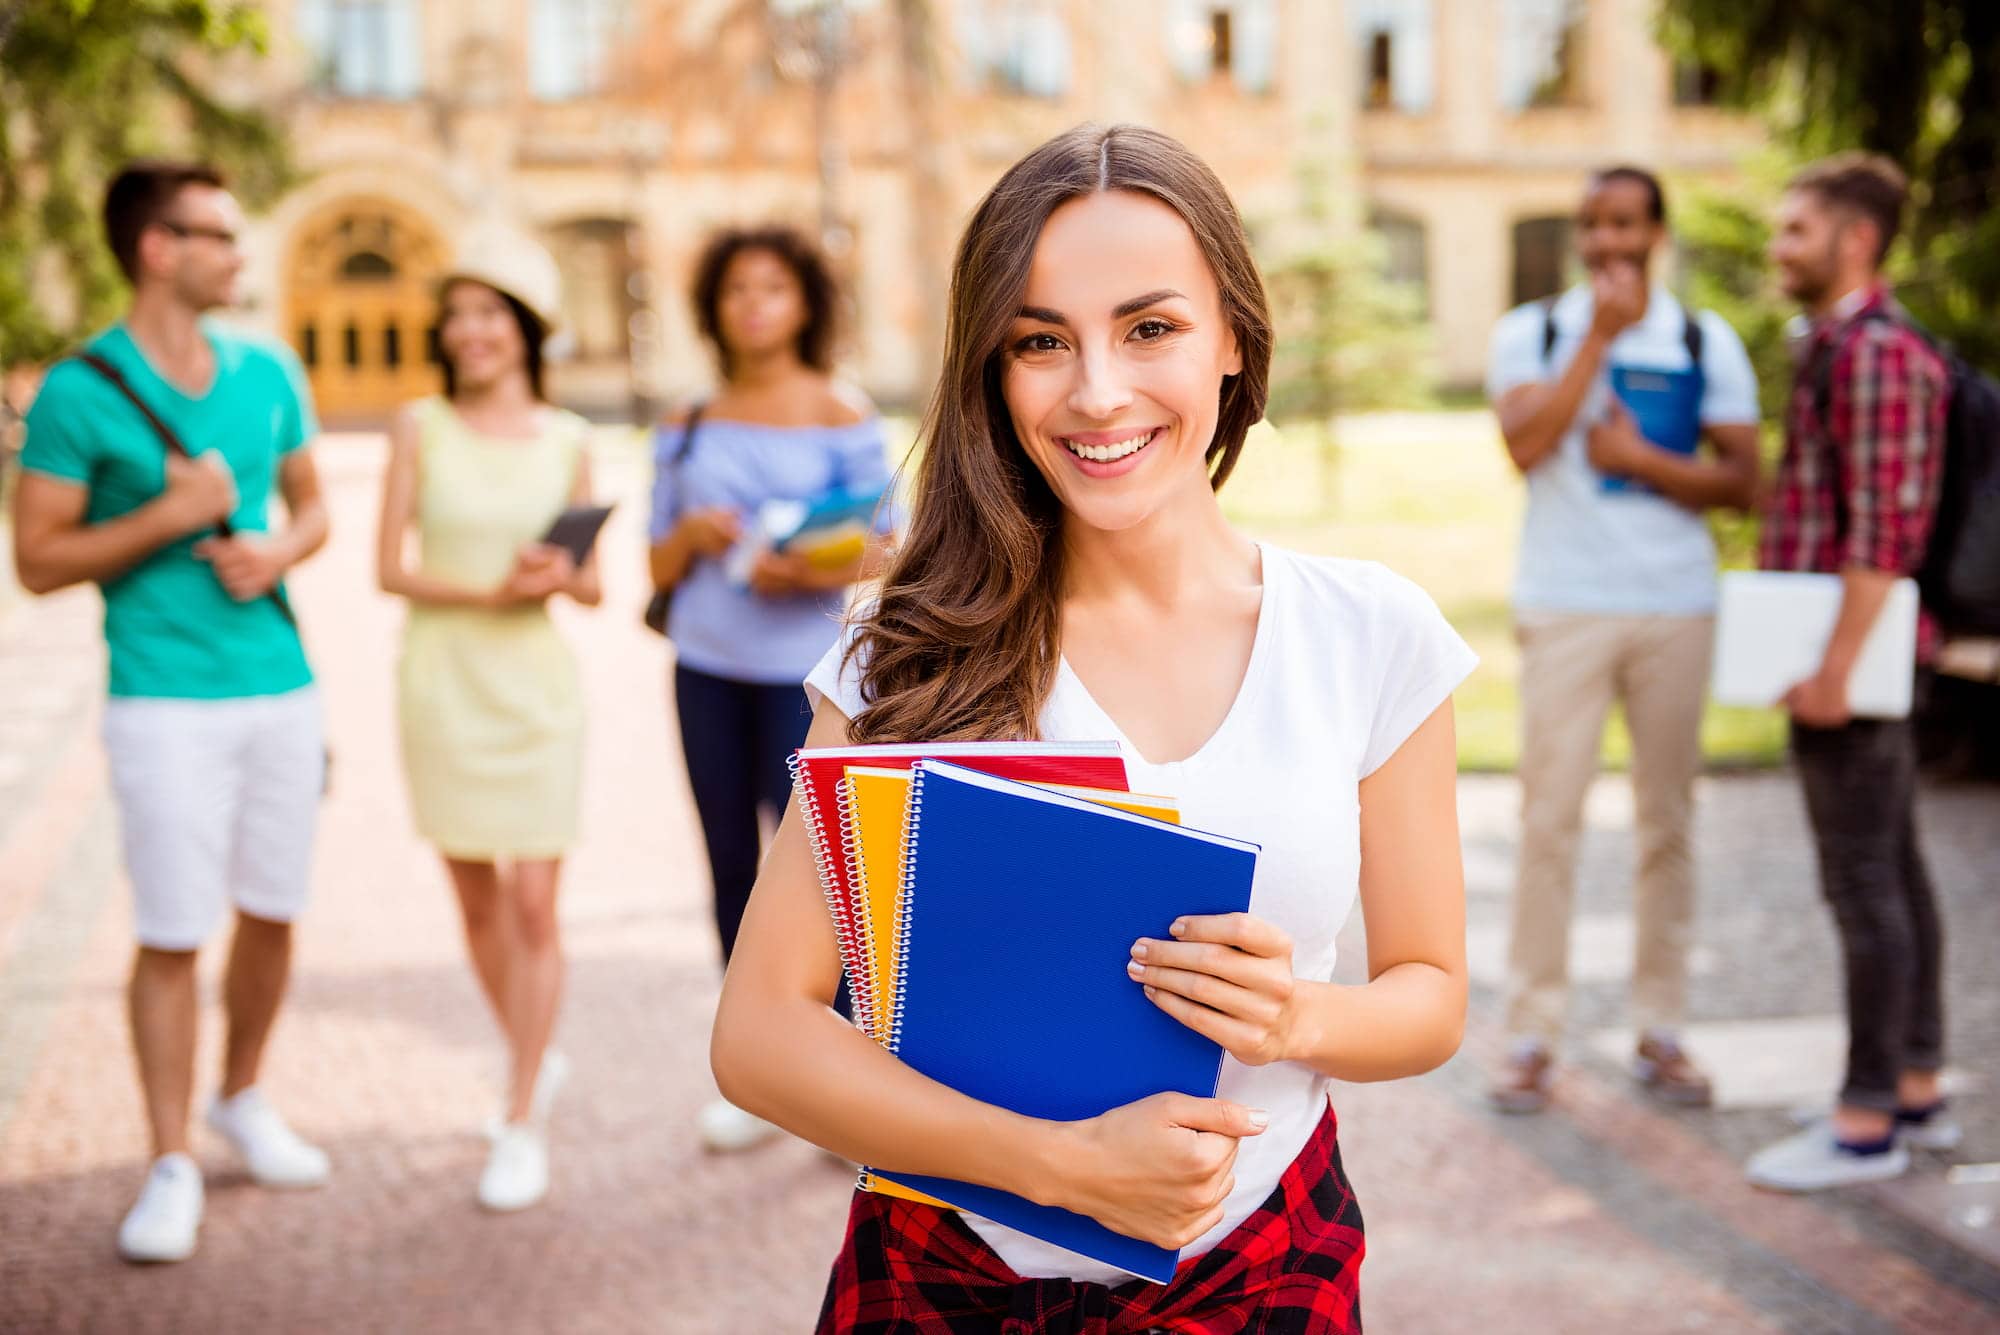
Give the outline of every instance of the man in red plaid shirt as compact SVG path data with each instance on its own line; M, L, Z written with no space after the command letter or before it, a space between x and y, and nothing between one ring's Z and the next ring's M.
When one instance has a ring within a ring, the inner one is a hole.
M1817 671L1786 694L1793 748L1818 849L1823 889L1843 942L1850 1041L1846 1078L1833 1113L1752 1157L1747 1174L1760 1187L1804 1191L1895 1176L1908 1168L1908 1146L1947 1147L1958 1139L1939 1098L1938 1072L1942 1063L1941 932L1914 820L1917 761L1909 720L1854 719L1849 712L1846 687L1856 659L1893 583L1919 568L1934 518L1943 464L1949 380L1946 364L1886 292L1880 264L1899 227L1907 190L1902 172L1882 157L1846 153L1817 164L1794 179L1784 200L1770 253L1787 294L1802 303L1809 323L1785 420L1786 446L1766 506L1759 564L1769 570L1838 573L1844 590L1836 625ZM1933 626L1920 631L1920 656L1935 644Z

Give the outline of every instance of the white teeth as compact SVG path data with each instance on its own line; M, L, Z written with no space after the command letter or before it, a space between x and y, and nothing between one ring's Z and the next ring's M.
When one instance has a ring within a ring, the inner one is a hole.
M1127 457L1147 445L1156 433L1152 429L1121 441L1099 446L1082 445L1067 438L1062 439L1063 446L1081 458L1102 463L1112 462Z

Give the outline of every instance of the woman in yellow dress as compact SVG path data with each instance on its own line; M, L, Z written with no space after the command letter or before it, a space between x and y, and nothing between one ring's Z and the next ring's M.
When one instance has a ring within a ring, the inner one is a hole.
M585 421L546 402L542 387L542 342L556 317L560 292L556 266L540 245L512 233L485 233L466 245L442 287L438 335L445 393L408 405L393 423L378 542L379 585L410 602L398 679L402 753L417 829L439 849L457 894L475 973L509 1044L511 1077L505 1112L479 1185L479 1201L491 1210L520 1210L541 1200L549 1183L545 1117L566 1065L549 1047L563 979L556 906L561 859L575 837L584 717L578 670L546 607L557 593L594 606L602 596L594 557L577 567L567 551L538 541L561 510L590 498Z

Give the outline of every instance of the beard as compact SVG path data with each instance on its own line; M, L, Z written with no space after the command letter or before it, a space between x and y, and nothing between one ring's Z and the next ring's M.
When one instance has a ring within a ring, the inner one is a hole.
M1824 253L1811 262L1791 265L1782 275L1782 284L1787 294L1802 305L1812 307L1822 303L1832 289L1838 269L1835 245L1829 244Z

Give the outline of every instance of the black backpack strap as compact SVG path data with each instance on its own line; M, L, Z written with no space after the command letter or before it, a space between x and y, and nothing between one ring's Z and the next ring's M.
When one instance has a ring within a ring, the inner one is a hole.
M672 459L673 465L677 468L684 463L692 450L699 426L708 408L708 402L704 399L691 407L683 424L683 438Z
M1542 361L1549 364L1558 335L1554 312L1556 298L1552 296L1544 299L1539 303L1543 312Z
M1702 361L1705 336L1696 312L1684 308L1683 341L1690 358L1690 368L1698 373L1702 373L1704 369Z
M173 430L136 391L116 367L100 355L86 349L73 354L75 360L88 366L117 390L138 412L160 439L170 453L191 461L194 456ZM288 622L297 628L296 618L280 585L273 585L267 596ZM214 525L216 533L223 538L235 537L234 527L225 516Z
M696 402L689 410L683 424L683 437L668 463L676 476L676 481L684 463L690 457L700 425L709 405L707 400ZM677 493L672 517L677 518L679 510L679 497Z
M1854 330L1849 330L1845 338L1829 343L1810 369L1813 377L1813 405L1822 430L1828 430L1832 385L1833 365L1846 339L1853 336ZM1879 306L1862 314L1855 322L1855 331L1869 322L1896 322L1896 317L1889 311Z

